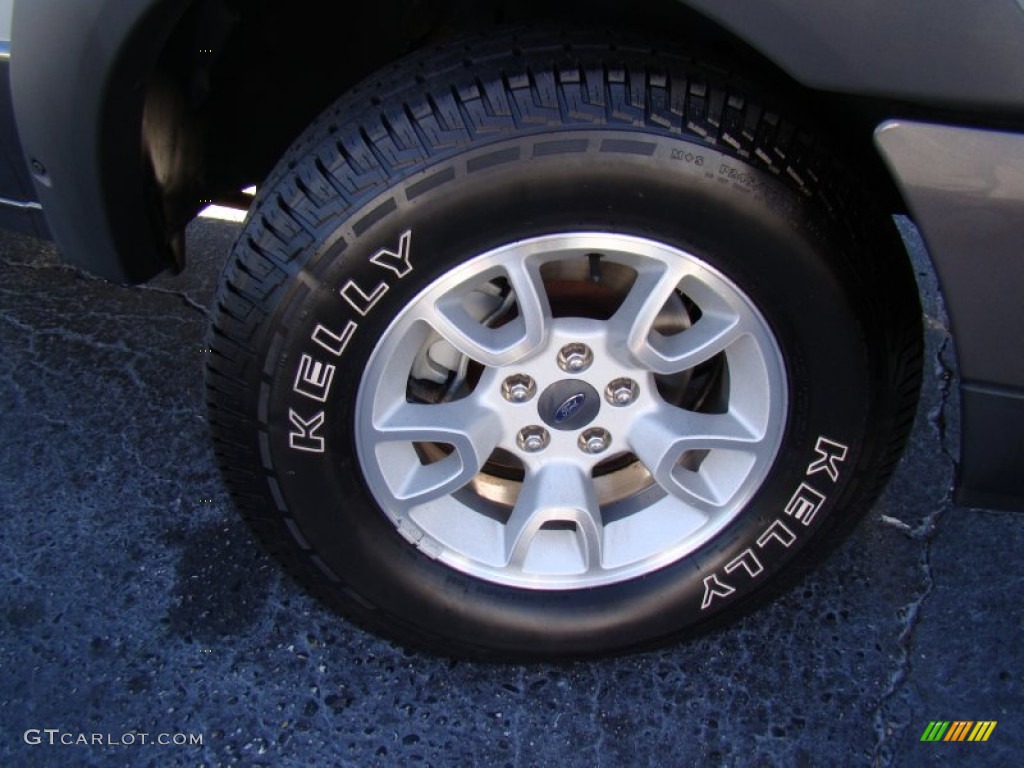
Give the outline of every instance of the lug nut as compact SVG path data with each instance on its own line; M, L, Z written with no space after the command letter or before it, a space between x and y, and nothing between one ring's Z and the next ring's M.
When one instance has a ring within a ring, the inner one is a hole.
M503 382L501 387L502 395L507 401L515 403L521 403L529 400L536 394L536 383L530 376L523 374L514 374L507 377Z
M579 373L589 368L593 361L593 353L587 345L580 343L571 343L562 347L558 354L557 361L560 368L564 371L570 373Z
M620 378L612 381L608 384L605 390L605 398L611 405L620 407L629 405L634 402L638 394L639 388L636 382L629 378Z
M548 444L550 440L550 436L547 430L542 426L531 425L520 430L517 435L517 445L524 451L530 453L538 452L544 449Z
M583 431L580 435L578 441L578 445L581 451L590 454L598 454L603 452L610 446L612 439L611 434L606 430L599 427L595 427Z

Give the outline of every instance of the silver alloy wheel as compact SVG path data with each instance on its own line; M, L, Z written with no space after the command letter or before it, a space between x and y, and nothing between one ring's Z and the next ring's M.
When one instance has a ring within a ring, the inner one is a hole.
M767 476L780 446L787 414L787 386L780 350L761 312L732 281L691 254L641 237L600 233L566 233L515 242L475 257L432 283L393 321L374 349L360 384L356 406L356 438L359 460L370 491L400 533L427 555L460 571L498 584L533 589L580 589L636 578L678 560L705 544L739 514ZM610 307L597 317L580 317L578 296L593 288Z

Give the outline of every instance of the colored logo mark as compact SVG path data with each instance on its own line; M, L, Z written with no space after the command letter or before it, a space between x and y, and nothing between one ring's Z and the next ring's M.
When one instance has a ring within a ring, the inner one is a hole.
M964 741L979 742L988 740L998 721L931 721L919 740L925 742L950 741L960 742Z
M561 422L573 415L583 406L585 399L585 394L581 392L572 396L564 401L555 412L554 419L557 422Z

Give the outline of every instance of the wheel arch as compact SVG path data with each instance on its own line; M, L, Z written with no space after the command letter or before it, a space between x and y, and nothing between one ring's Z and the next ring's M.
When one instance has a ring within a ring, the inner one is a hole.
M239 189L262 181L292 141L339 93L407 53L466 31L513 25L610 26L657 33L657 37L699 47L701 55L746 68L819 105L818 114L834 116L842 149L873 178L894 209L902 203L870 141L875 115L860 104L803 88L738 36L678 0L642 0L626 5L614 0L572 0L554 5L538 1L390 0L347 7L308 0L153 0L141 6L128 0L81 0L70 13L62 0L35 0L18 5L14 20L13 94L27 161L39 163L46 171L33 178L51 229L66 258L99 275L124 282L141 282L169 267L182 269L185 262L184 226L209 202L240 202ZM56 44L67 54L52 56Z

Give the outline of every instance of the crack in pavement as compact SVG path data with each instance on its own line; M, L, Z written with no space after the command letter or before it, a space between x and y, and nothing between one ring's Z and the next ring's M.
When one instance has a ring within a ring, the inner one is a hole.
M180 298L188 306L196 310L208 320L211 316L209 308L196 301L183 291L177 291L150 285L140 285L132 287L132 290L146 291L164 294L174 296Z
M92 277L78 268L66 263L39 263L12 261L5 258L0 258L0 265L14 269L25 269L39 271L47 270L61 272L67 272L87 280L99 280L99 278Z
M80 344L88 348L104 352L112 352L127 359L127 364L121 368L133 385L144 392L147 388L135 364L142 358L142 353L131 349L122 341L112 343L99 340L89 335L59 327L43 328L25 322L5 312L0 312L0 322L11 326L28 336L28 349L30 357L26 364L32 365L58 380L63 376L61 371L52 369L41 360L43 356L36 342L36 338L51 337L67 342Z
M897 529L913 541L923 543L918 563L921 574L922 590L900 610L902 629L897 639L897 668L890 677L886 690L882 692L874 711L874 727L877 739L872 755L872 765L876 768L892 765L894 757L891 745L892 737L903 732L908 724L897 725L887 721L885 707L899 693L909 676L912 666L910 656L914 634L920 624L922 607L936 588L932 572L932 547L942 517L952 505L952 488L948 488L943 497L932 511L915 528L894 517L882 516L881 522ZM958 462L948 446L948 412L955 375L953 364L947 357L951 352L952 338L947 332L935 355L935 362L939 375L939 404L928 413L928 420L938 434L941 452L946 457L955 478Z
M100 277L95 276L76 266L65 262L43 263L14 261L4 258L0 258L0 264L7 267L34 270L49 270L70 273L76 277L89 282L99 283L123 290L130 291L145 291L169 295L181 299L185 305L197 311L209 321L211 315L209 308L191 297L184 291L174 290L146 284L131 286L114 283Z

